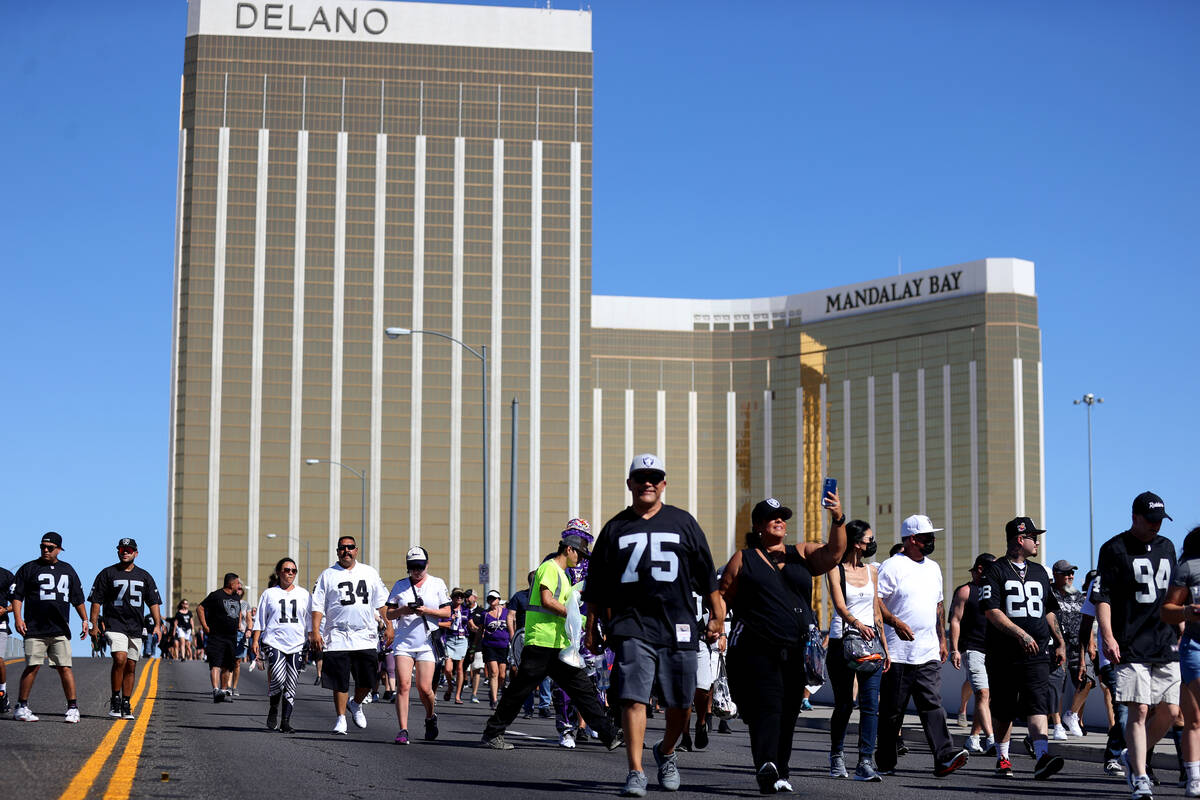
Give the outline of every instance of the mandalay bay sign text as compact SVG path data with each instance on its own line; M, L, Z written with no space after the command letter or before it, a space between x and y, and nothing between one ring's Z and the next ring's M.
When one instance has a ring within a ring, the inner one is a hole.
M826 295L825 310L826 314L903 301L917 300L923 297L948 294L960 290L960 280L963 274L962 269L945 273L888 282Z
M386 12L380 8L371 8L361 11L354 7L347 9L340 6L317 6L313 9L298 9L292 4L273 3L257 4L246 2L238 2L235 11L235 23L238 30L259 29L266 31L278 31L340 33L358 33L360 29L367 34L378 36L387 29L388 19Z

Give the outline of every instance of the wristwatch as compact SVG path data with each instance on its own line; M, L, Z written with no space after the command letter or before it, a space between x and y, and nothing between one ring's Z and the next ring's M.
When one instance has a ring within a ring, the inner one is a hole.
M845 524L846 520L846 515L842 514L839 518L832 520L833 524L836 526L841 526Z

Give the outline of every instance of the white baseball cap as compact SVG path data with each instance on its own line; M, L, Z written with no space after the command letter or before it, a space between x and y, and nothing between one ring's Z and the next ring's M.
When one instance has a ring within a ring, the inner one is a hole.
M945 529L934 527L929 517L924 515L912 515L904 520L902 524L901 536L904 538L918 534L939 532Z
M660 473L665 477L666 473L665 465L656 455L649 453L645 453L635 457L630 464L628 475L631 477L635 472L644 471L656 471Z

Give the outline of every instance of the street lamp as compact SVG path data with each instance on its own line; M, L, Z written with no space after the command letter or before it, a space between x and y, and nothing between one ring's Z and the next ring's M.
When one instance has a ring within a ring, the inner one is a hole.
M393 339L414 334L422 334L434 336L456 343L480 361L481 367L481 397L482 419L482 505L483 527L483 560L481 564L482 569L488 577L480 582L485 584L490 581L490 571L488 567L489 505L488 422L487 369L487 346L482 344L480 352L458 339L443 333L427 330L415 330L399 327L389 327L384 330L388 338Z
M1092 432L1092 405L1105 402L1100 398L1089 392L1079 399L1073 401L1074 405L1084 404L1087 408L1088 456L1089 504L1089 569L1094 568L1094 500L1093 477Z
M363 549L359 554L361 558L366 559L366 539L365 535L366 523L366 479L365 470L361 471L342 463L328 459L306 458L304 464L313 465L325 463L341 467L351 472L359 478L361 487L360 522L360 531L359 544Z

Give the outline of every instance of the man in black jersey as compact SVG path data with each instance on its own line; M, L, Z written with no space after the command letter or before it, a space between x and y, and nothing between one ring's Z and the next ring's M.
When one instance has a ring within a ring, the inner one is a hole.
M969 682L975 698L975 709L972 722L972 731L966 742L966 748L973 753L984 753L995 747L990 709L990 693L986 667L985 640L988 624L979 603L979 598L985 568L996 559L991 553L981 553L977 557L970 571L971 581L956 588L953 599L949 626L950 660L956 671L966 666Z
M1130 528L1101 545L1097 562L1098 587L1092 591L1102 648L1113 666L1114 702L1124 704L1129 712L1125 730L1127 751L1122 755L1133 798L1140 800L1152 797L1152 785L1147 773L1146 755L1171 726L1179 711L1180 675L1175 630L1161 619L1160 612L1176 562L1175 546L1159 533L1163 519L1171 519L1160 496L1145 491L1133 500ZM1160 706L1151 717L1150 708Z
M112 653L110 718L134 719L130 700L133 690L137 662L141 654L144 616L148 608L153 621L153 632L162 628L160 609L161 599L153 576L134 564L138 551L134 538L121 538L117 546L118 562L102 570L95 578L90 594L92 635L99 636L101 613L103 609L104 631Z
M227 688L228 678L232 675L236 662L235 652L237 631L241 610L238 594L241 584L239 576L235 573L225 573L222 587L211 592L197 607L197 617L199 625L205 636L205 650L213 691L213 703L233 701L232 689Z
M41 557L21 566L16 573L12 597L12 614L16 631L24 637L26 666L21 676L15 720L31 722L39 720L26 705L38 671L46 659L58 672L68 706L64 719L69 723L78 723L80 718L73 672L71 668L70 612L73 607L82 622L81 640L86 639L89 632L89 623L85 608L83 591L78 577L71 565L57 558L62 549L62 536L55 532L46 532L40 543Z
M1051 697L1049 676L1052 660L1055 667L1066 661L1065 644L1056 620L1058 604L1051 590L1052 582L1044 567L1028 559L1037 555L1040 537L1045 531L1037 528L1029 517L1017 517L1006 524L1007 554L985 567L979 602L989 623L985 640L987 669L991 695L991 711L996 733L997 775L1012 777L1009 749L1013 718L1024 715L1037 759L1034 772L1034 779L1045 780L1063 768L1063 758L1048 753L1047 728Z
M6 569L0 566L0 714L8 713L11 709L11 704L8 696L6 680L6 669L3 657L7 650L7 641L12 629L9 620L11 616L11 594L14 588L15 576Z
M664 466L657 456L645 453L632 460L626 484L632 495L631 505L608 521L595 541L583 598L588 604L587 649L599 653L594 624L599 618L616 656L620 679L620 698L629 770L622 796L645 796L647 781L641 767L648 699L657 679L667 711L664 739L653 747L660 785L667 791L678 790L680 783L674 748L687 723L687 710L695 694L696 654L700 635L714 642L723 631L724 609L707 540L697 521L684 510L662 503L661 496L666 484ZM701 595L711 612L707 633L698 628L691 592Z

